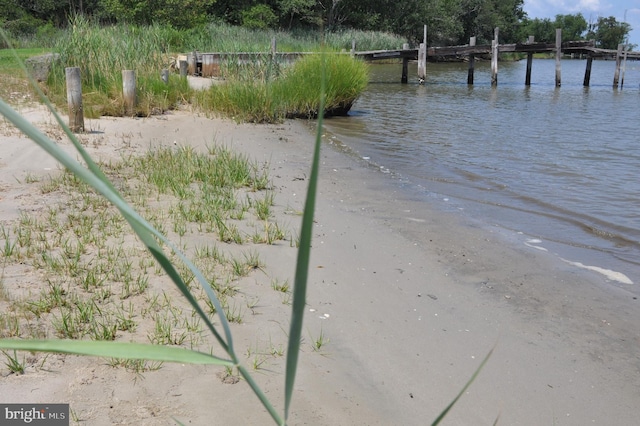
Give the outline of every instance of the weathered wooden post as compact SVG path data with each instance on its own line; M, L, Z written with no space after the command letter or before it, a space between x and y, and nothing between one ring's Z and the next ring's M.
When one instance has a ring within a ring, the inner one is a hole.
M403 57L402 68L402 72L401 83L405 84L408 83L408 66L409 58L404 56ZM409 50L409 43L403 43L402 50Z
M271 42L271 55L274 60L277 52L277 42L275 37L272 37Z
M562 46L562 29L558 28L556 31L556 44L555 48L556 52L555 73L555 86L560 88L561 84L561 68Z
M474 83L474 76L475 60L475 56L472 52L469 56L469 62L468 73L467 84L469 85L473 85ZM476 37L474 36L470 38L469 46L473 48L476 44Z
M592 68L593 57L589 54L587 57L587 59L585 73L583 84L583 86L588 87L590 83L591 70Z
M407 57L403 57L402 64L402 72L401 83L403 84L407 84L408 82L408 66L409 58Z
M491 55L491 85L496 87L498 80L498 66L499 46L498 42L499 32L499 28L496 27L494 30L494 39L492 40Z
M197 53L198 52L194 51L187 56L188 69L187 71L188 75L196 75L197 69Z
M423 34L423 43L419 44L418 57L418 77L421 82L424 82L426 79L426 73L427 51L427 25L424 25Z
M188 61L182 60L180 60L179 63L180 77L186 78L188 73Z
M135 70L122 70L123 86L123 95L125 111L125 115L130 116L135 116L136 98L136 85Z
M162 81L166 84L168 84L169 80L169 70L167 69L162 69L161 72L161 77Z
M621 75L620 88L622 89L624 84L624 80L626 68L627 54L627 46L625 46L625 49L623 55L622 66Z
M616 56L616 62L614 75L613 86L615 88L617 88L619 83L620 68L621 62L623 45L619 43Z
M525 84L526 86L530 86L531 82L531 76L532 66L533 54L534 53L530 52L527 55L527 60L526 75ZM535 39L534 36L530 36L529 35L527 44L533 44Z
M427 49L425 43L420 43L418 51L418 70L417 70L419 81L424 82L426 78L426 53Z
M65 70L69 116L69 127L72 132L84 132L84 123L82 97L82 92L80 68L78 67L67 67Z
M356 46L356 41L354 38L352 41L350 54L353 58L355 56Z

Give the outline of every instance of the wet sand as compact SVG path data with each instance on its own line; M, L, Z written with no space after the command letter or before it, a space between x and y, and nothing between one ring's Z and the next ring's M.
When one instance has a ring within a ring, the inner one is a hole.
M329 425L428 425L460 390L492 347L494 352L483 371L444 421L446 425L492 424L498 416L503 425L635 425L640 414L639 303L627 286L599 274L561 261L517 236L472 222L468 218L407 198L389 177L340 152L339 148L326 141L322 150L321 175L313 239L307 314L303 331L304 339L290 424ZM48 359L46 369L29 368L23 376L4 374L0 379L0 399L4 402L68 402L83 424L98 425L125 424L158 425L175 424L174 418L185 424L269 424L270 418L245 383L226 384L218 378L219 368L170 364L136 379L136 374L107 366L104 360L55 355ZM145 152L149 147L222 144L268 166L276 195L274 210L278 223L297 230L307 185L314 135L305 122L291 120L279 125L243 125L186 111L143 119L109 118L88 121L88 146L93 154L104 159ZM292 281L297 250L285 241L269 246L256 246L267 266L237 283L244 296L258 301L253 314L246 313L242 324L232 327L238 348L285 343L290 309L270 286L272 277ZM22 183L27 174L45 175L56 172L56 166L33 142L6 130L0 136L0 220L7 225L21 213L37 207L41 197L32 185ZM282 409L284 357L271 357L254 375L274 404ZM50 118L37 109L23 112L46 128ZM311 347L321 332L327 341L318 352ZM25 268L24 276L12 277L12 282L34 279ZM9 282L4 283L10 295L13 290Z

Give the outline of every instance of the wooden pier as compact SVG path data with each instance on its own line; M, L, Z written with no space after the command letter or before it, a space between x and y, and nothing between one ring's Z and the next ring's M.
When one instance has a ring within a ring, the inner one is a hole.
M620 80L620 64L627 60L640 60L640 52L623 51L623 45L619 45L617 50L612 50L596 48L594 41L575 41L561 42L561 30L556 30L556 43L536 43L531 36L526 43L510 44L498 44L498 30L497 28L491 45L476 45L476 38L472 37L467 45L425 48L425 43L421 43L419 48L409 48L405 45L403 49L395 50L361 51L352 51L353 56L369 61L403 59L401 83L408 83L408 61L418 61L418 79L422 82L426 77L426 63L451 60L467 60L469 65L467 84L474 84L475 56L491 57L491 79L492 85L497 85L498 79L498 56L503 53L522 53L527 55L527 65L525 85L531 85L532 56L537 53L555 54L556 60L556 86L561 86L561 75L560 60L565 55L584 57L587 61L583 84L588 87L590 83L591 66L593 59L601 59L616 60L616 69L613 82L614 87L618 87Z
M439 47L427 47L427 27L424 26L424 41L416 48L410 48L408 44L397 50L357 51L354 42L350 52L343 52L367 61L392 60L403 60L401 83L408 83L408 61L418 61L418 78L421 84L426 78L427 62L461 60L468 61L468 71L467 84L474 85L474 76L475 60L477 56L489 57L491 61L491 85L498 85L498 59L500 54L509 53L527 54L527 64L525 84L530 86L533 55L543 53L555 55L556 67L555 85L559 87L561 83L561 60L564 55L578 56L587 60L583 84L589 86L593 59L607 59L617 61L613 81L613 87L622 87L624 80L624 65L622 69L622 77L620 71L621 65L628 60L640 60L640 52L625 51L620 44L617 50L597 49L594 41L572 41L562 42L562 30L556 29L556 43L538 43L530 36L526 43L508 44L498 44L499 31L497 27L494 32L494 39L490 45L476 45L476 37L472 37L467 45ZM292 61L311 52L277 52L275 38L272 43L270 52L254 53L207 53L193 52L178 58L176 65L179 65L181 75L198 75L208 77L219 75L221 62L230 58L239 62L253 62L267 60Z
M359 57L367 61L374 61L394 59L402 59L402 83L408 83L408 62L412 60L418 61L418 78L422 83L426 77L426 65L428 61L434 62L452 60L467 60L469 64L469 71L467 77L467 84L473 84L474 78L475 56L489 57L491 61L491 85L498 85L498 58L501 53L527 53L527 71L525 79L525 85L531 85L531 71L534 54L538 53L555 54L556 64L556 87L562 84L560 61L564 55L585 57L587 61L583 84L588 87L591 77L591 67L593 59L609 59L617 61L612 86L617 87L625 77L620 78L620 65L628 59L633 60L640 60L640 52L633 52L625 51L623 44L619 45L617 50L602 49L595 47L595 41L572 41L562 42L562 29L556 29L556 43L536 43L531 36L526 43L506 44L498 44L498 37L499 32L496 27L493 39L490 45L476 45L476 38L472 37L467 45L438 47L426 47L426 43L420 43L420 47L412 49L405 45L403 49L396 50L352 51L352 55ZM426 39L427 30L425 26L424 34Z

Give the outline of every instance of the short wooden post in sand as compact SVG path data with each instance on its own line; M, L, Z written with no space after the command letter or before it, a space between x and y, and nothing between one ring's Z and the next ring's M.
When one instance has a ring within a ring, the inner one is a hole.
M69 67L65 68L67 91L67 95L69 115L69 127L72 132L84 132L84 123L82 99L82 92L80 68L78 67Z
M130 116L135 116L136 98L136 85L135 70L122 70L123 84L123 97L124 101L125 115Z

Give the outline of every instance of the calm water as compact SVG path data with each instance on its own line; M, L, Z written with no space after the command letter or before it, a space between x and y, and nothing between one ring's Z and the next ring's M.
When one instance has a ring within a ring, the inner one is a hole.
M350 117L327 120L327 130L355 154L399 179L404 190L424 200L448 199L447 205L485 223L524 233L525 237L540 239L538 244L567 259L624 273L634 282L640 281L640 100L640 62L627 62L624 89L613 89L614 62L594 60L590 88L582 87L586 60L562 61L562 87L555 88L555 61L534 59L531 87L524 87L526 61L499 64L498 87L490 87L489 63L477 64L474 86L466 86L466 64L428 64L426 85L418 85L415 78L407 85L400 85L401 65L373 65L370 86L354 106ZM415 76L417 70L410 68L410 76Z

